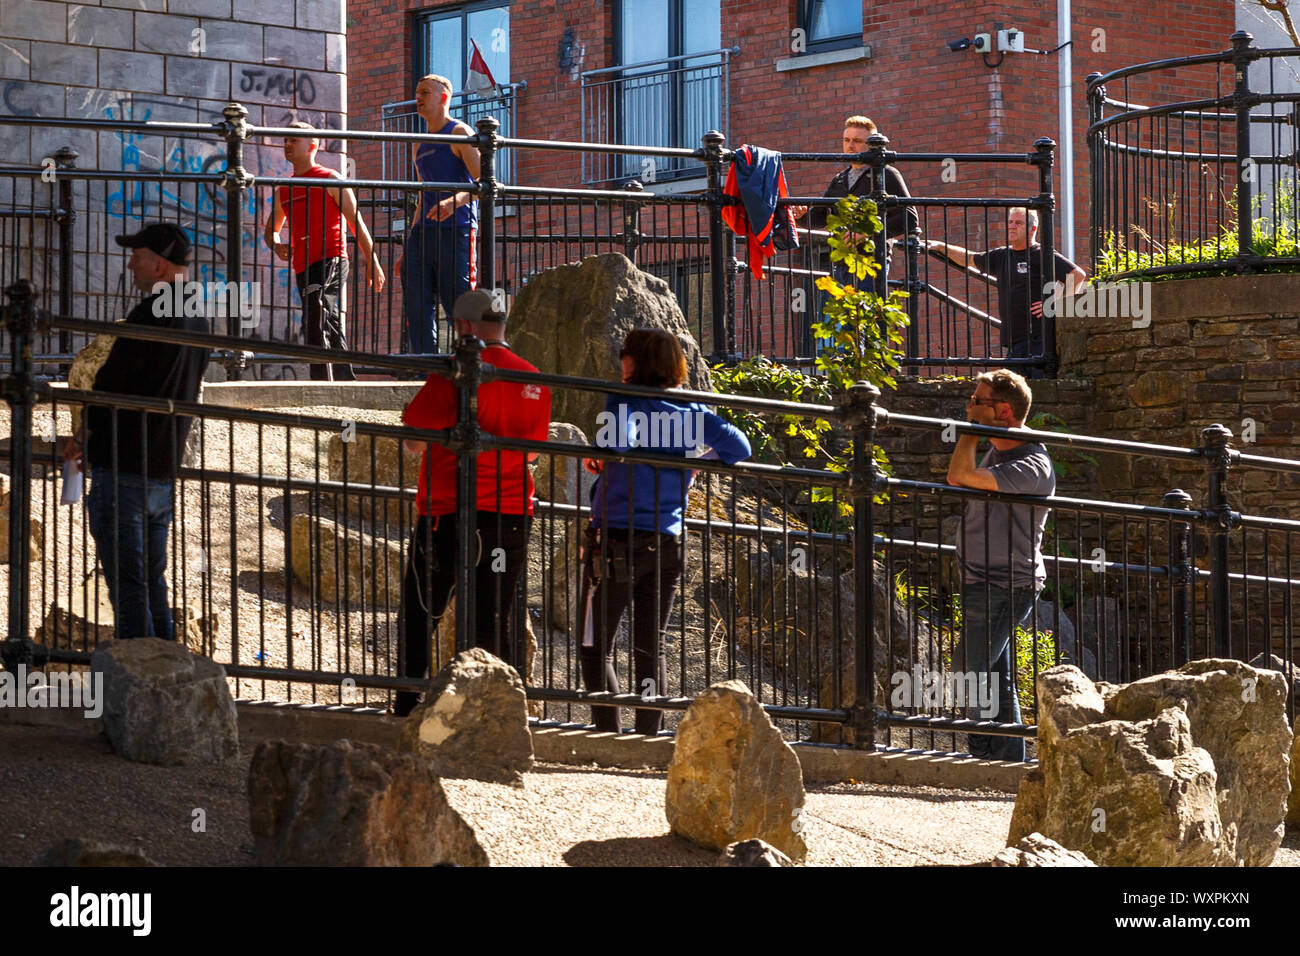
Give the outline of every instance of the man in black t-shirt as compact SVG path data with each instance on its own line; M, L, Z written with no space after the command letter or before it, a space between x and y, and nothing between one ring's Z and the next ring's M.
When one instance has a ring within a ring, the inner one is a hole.
M89 464L90 486L86 501L88 531L94 539L115 614L115 636L120 639L149 636L173 640L173 625L165 577L168 535L172 518L174 480L192 419L174 414L123 409L109 405L87 405L83 433L68 440L63 457L81 463ZM118 244L133 251L128 265L138 290L152 293L130 310L124 323L207 333L207 320L201 315L186 316L184 288L190 244L184 232L174 224L154 223L135 234L115 237ZM94 391L195 402L209 357L207 349L118 336L94 381Z
M1059 253L1054 254L1050 276L1044 276L1041 247L1036 241L1038 226L1038 211L1017 207L1009 210L1007 219L1008 245L977 253L937 240L926 240L925 248L939 252L958 265L971 265L994 278L998 291L998 309L1001 322L1000 343L1007 351L1007 358L1027 358L1043 353L1041 321L1043 300L1049 297L1048 288L1052 282L1063 281L1066 295L1073 293L1086 279L1086 271ZM1034 378L1042 374L1036 368Z

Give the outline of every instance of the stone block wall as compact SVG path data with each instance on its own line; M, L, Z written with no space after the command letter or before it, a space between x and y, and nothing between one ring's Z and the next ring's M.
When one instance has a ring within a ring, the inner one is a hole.
M246 0L108 0L101 5L48 0L5 0L0 7L0 120L7 116L205 123L221 122L223 107L235 100L247 106L250 124L283 126L297 118L328 129L347 125L343 0L293 0L269 3ZM75 185L74 315L100 320L118 319L135 299L125 260L110 238L156 219L175 221L188 231L195 247L193 278L203 281L260 280L264 296L286 303L292 297L293 277L283 262L271 267L260 234L271 200L270 189L255 189L245 197L242 239L246 258L260 245L261 264L238 276L226 275L225 193L219 187L118 181ZM220 171L225 165L225 143L218 136L144 135L43 126L7 127L0 123L0 164L38 167L64 145L77 151L77 167L112 171L188 173ZM53 283L53 252L58 242L44 222L16 224L23 255L6 259L4 280L24 273L45 287ZM0 178L0 203L47 208L57 193L39 180ZM287 175L291 169L278 142L248 142L244 166L257 177ZM323 141L320 162L342 170L341 143Z

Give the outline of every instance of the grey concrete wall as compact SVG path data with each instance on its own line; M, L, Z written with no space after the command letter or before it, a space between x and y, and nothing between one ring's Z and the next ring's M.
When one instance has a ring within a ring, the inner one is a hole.
M88 4L49 0L4 0L0 5L0 164L36 167L63 145L77 150L77 167L125 172L212 172L225 167L225 142L213 135L156 135L4 125L6 116L215 123L231 100L246 105L250 124L282 126L298 118L322 128L342 128L346 122L345 34L343 0L109 0ZM183 186L110 180L76 183L73 206L77 210L74 314L101 320L117 319L135 298L122 254L110 238L157 219L176 221L190 232L196 248L194 279L239 279L225 273L225 194L216 186L187 184ZM8 282L16 271L44 276L53 244L48 224L25 222L4 237L24 251L20 260L6 256ZM261 281L281 325L296 311L290 271L279 262L244 272L243 279ZM0 177L0 207L14 204L37 209L49 206L55 188L36 179ZM287 175L291 171L277 142L249 142L244 165L256 177ZM258 243L272 194L262 187L245 196L242 240L247 258ZM324 165L344 169L339 141L325 141L319 159Z

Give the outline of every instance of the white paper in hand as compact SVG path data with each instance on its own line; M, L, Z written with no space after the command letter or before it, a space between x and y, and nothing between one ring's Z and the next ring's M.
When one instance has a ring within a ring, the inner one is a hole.
M83 484L84 476L74 460L65 460L63 471L63 482L60 503L66 505L76 504L81 498L83 490Z

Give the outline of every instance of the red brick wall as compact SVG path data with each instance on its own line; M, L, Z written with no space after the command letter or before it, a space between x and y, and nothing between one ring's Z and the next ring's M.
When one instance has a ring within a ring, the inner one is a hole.
M978 54L948 52L946 41L993 30L996 21L1024 30L1028 48L1047 49L1057 45L1054 7L1026 2L962 4L892 0L864 4L864 42L872 48L872 59L778 73L774 61L790 55L790 31L797 24L794 1L723 0L722 44L742 49L732 62L730 143L752 142L784 151L819 149L838 152L840 124L846 114L861 111L874 118L899 151L1028 151L1039 135L1059 139L1056 56L1011 53L997 69L986 68ZM1079 259L1087 255L1088 167L1084 76L1165 57L1226 49L1233 26L1232 5L1173 1L1135 9L1130 0L1076 0L1073 7L1076 241ZM518 135L567 140L579 135L579 82L558 69L557 47L567 26L585 48L584 70L612 63L613 4L571 6L551 0L524 0L511 6L512 77L530 84L519 100ZM381 104L410 96L411 21L413 11L455 5L394 0L358 0L349 6L349 117L355 128L378 129ZM1037 190L1032 168L958 168L957 182L941 183L937 167L908 166L904 172L914 193L943 196L1027 195ZM579 178L577 158L555 153L536 153L519 158L519 180L528 183L575 183ZM1211 74L1203 69L1170 76L1161 88L1135 81L1128 92L1132 99L1204 93ZM787 173L796 192L819 195L831 172L825 168L792 164ZM373 147L355 149L361 172L379 165Z

